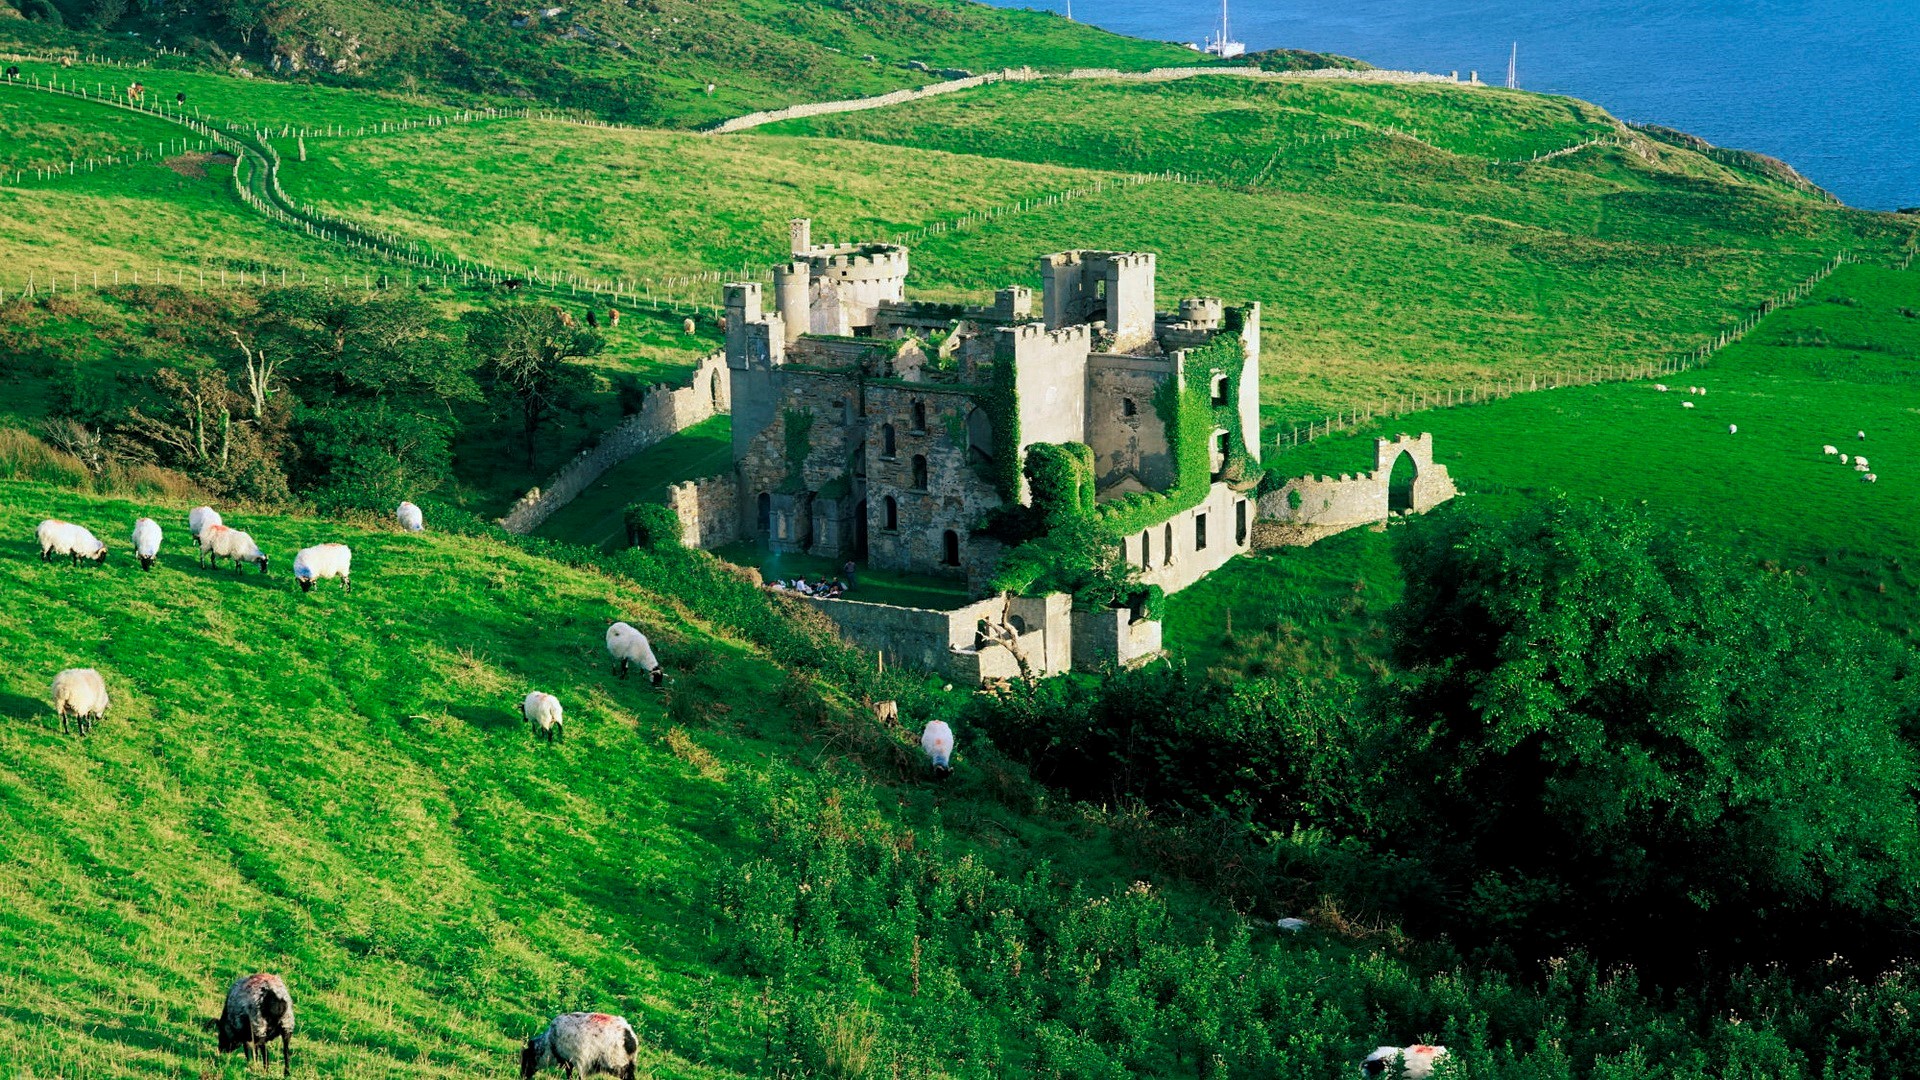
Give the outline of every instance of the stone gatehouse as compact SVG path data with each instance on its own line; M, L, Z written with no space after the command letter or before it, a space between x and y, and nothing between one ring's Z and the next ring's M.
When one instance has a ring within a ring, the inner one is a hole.
M808 220L792 222L792 260L774 271L771 302L758 282L726 285L726 355L729 374L739 536L764 539L773 550L863 561L877 568L966 578L979 587L998 561L999 545L973 532L993 508L1025 497L1018 462L1033 443L1082 442L1094 450L1097 500L1169 490L1179 469L1158 402L1164 388L1206 387L1212 404L1211 489L1199 505L1172 514L1126 546L1147 580L1173 592L1250 547L1248 498L1224 482L1230 446L1258 464L1259 304L1230 307L1213 298L1184 298L1170 313L1157 310L1154 254L1077 250L1045 256L1039 262L1041 294L1019 285L999 290L990 305L964 306L908 301L909 251L890 244L814 245ZM1225 335L1238 336L1245 360L1195 371L1188 357Z

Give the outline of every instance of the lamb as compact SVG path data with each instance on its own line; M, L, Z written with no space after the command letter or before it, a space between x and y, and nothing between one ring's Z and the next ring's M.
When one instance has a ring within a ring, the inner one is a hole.
M1653 387L1654 391L1663 393L1668 392L1669 388L1664 384L1655 383Z
M1691 409L1695 408L1694 402L1689 401L1681 402L1681 407L1684 409Z
M932 720L925 727L921 742L924 751L930 759L934 776L944 778L951 774L950 760L956 740L950 726L944 721Z
M41 522L36 531L43 561L50 561L57 556L69 556L74 566L83 558L103 564L106 556L106 546L84 527L49 518Z
M1828 444L1822 447L1823 454L1828 456L1835 455L1839 453L1836 446Z
M606 633L606 647L615 662L615 674L624 680L628 675L631 664L637 662L649 673L652 685L657 687L662 685L665 678L663 668L657 660L646 636L627 622L612 622Z
M289 991L280 975L263 973L240 977L229 989L223 1011L217 1022L219 1052L226 1053L238 1048L244 1050L249 1064L256 1054L264 1065L268 1060L268 1044L277 1037L282 1043L283 1075L290 1075L290 1037L295 1028L295 1019Z
M423 514L419 506L409 501L403 501L397 508L395 513L396 519L403 529L412 532L421 532L424 528Z
M303 593L310 593L315 581L338 577L343 582L343 592L351 593L350 577L351 551L348 546L336 543L328 543L302 549L296 554L293 564L293 574Z
M208 506L199 506L190 511L189 518L189 525L192 538L198 543L205 529L210 526L223 524L223 520L217 511Z
M1443 1046L1414 1045L1406 1047L1380 1046L1363 1061L1360 1072L1366 1077L1387 1076L1397 1060L1400 1064L1399 1076L1412 1080L1431 1077L1434 1072L1435 1062L1449 1056L1449 1051Z
M532 725L535 736L545 735L549 744L564 736L563 710L561 704L553 695L537 691L528 694L522 702L523 717Z
M110 700L101 675L97 670L89 668L71 668L60 671L54 678L51 685L51 696L64 735L69 729L69 717L73 718L74 725L82 736L89 734L97 720L103 719L110 705Z
M202 565L214 569L219 558L229 558L236 572L242 562L255 563L263 575L267 572L268 558L262 553L248 533L220 524L209 524L198 538Z
M574 1012L558 1016L543 1031L529 1039L521 1054L520 1080L530 1080L541 1068L562 1067L568 1077L588 1077L599 1074L634 1080L638 1040L626 1018L603 1013Z
M162 542L163 533L156 521L150 518L141 518L136 521L131 538L137 558L143 571L150 571L157 560L157 554Z

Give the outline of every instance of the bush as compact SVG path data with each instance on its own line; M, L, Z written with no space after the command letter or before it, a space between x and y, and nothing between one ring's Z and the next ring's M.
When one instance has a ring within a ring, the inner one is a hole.
M623 514L629 546L649 550L681 547L683 538L683 525L677 513L667 506L657 503L644 502L628 505Z

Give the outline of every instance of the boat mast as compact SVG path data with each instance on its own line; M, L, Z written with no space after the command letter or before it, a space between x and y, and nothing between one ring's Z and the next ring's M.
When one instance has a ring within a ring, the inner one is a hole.
M1513 45L1507 76L1506 85L1508 89L1517 89L1517 40Z

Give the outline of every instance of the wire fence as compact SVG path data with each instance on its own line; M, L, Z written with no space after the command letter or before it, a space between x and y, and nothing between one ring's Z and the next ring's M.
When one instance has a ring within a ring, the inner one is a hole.
M1276 433L1272 444L1277 451L1298 447L1337 432L1364 427L1375 421L1427 410L1496 401L1537 390L1615 382L1639 381L1669 375L1704 365L1718 352L1744 338L1773 310L1799 302L1842 266L1860 260L1851 252L1841 251L1806 278L1764 301L1730 328L1718 332L1713 339L1681 355L1638 363L1594 365L1570 372L1544 374L1487 382L1468 387L1407 393L1337 411L1326 418ZM1911 250L1904 261L1911 263Z

